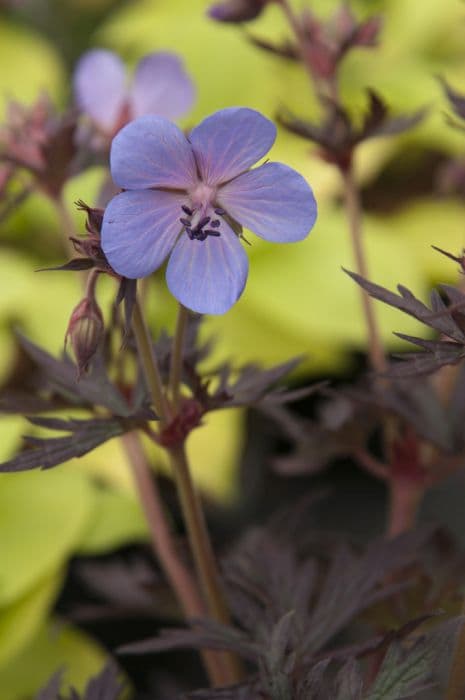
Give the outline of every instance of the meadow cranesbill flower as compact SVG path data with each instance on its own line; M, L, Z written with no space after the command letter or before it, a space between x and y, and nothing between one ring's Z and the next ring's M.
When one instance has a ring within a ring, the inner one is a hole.
M248 261L240 237L242 225L260 237L272 242L294 242L304 239L315 222L317 210L312 190L302 176L285 164L268 162L254 169L249 169L271 149L277 131L273 123L256 111L245 108L227 108L207 117L186 137L174 123L160 117L146 116L132 122L119 132L113 141L111 152L111 173L116 184L125 190L111 200L104 214L102 230L102 247L110 264L117 273L132 279L150 275L170 255L166 275L170 291L185 306L199 313L222 314L238 300L244 288L248 272Z
M128 83L125 66L118 56L111 51L100 49L94 49L84 54L78 62L74 76L74 86L75 98L79 108L88 115L102 133L112 136L129 121L145 114L156 114L172 119L180 117L189 110L193 103L195 95L195 88L179 57L172 53L162 52L147 54L137 65L132 82Z

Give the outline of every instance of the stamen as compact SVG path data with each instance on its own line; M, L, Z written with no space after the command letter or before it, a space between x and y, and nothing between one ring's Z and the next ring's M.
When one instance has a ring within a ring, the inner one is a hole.
M221 208L215 208L214 211L217 215L222 216L227 212Z
M206 216L205 216L198 222L197 227L199 229L201 229L210 222L211 218L212 217Z
M190 227L191 226L191 222L190 219L184 218L180 218L180 222L186 227Z
M189 215L187 216L192 216L193 214L193 210L186 206L187 205L182 205L181 207L185 214Z
M212 228L217 228L219 227L221 222L217 219L213 219L210 224Z
M207 229L203 232L205 233L207 237L208 235L216 237L220 237L221 233L219 232L220 231Z

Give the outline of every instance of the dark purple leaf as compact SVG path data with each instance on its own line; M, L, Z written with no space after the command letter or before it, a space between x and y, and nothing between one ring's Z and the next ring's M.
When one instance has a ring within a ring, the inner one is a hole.
M45 268L41 268L37 270L38 272L49 271L78 271L87 270L94 267L94 261L90 258L75 258L67 262L62 265L53 267Z
M414 644L405 645L395 642L391 645L369 693L365 696L367 700L399 700L406 698L414 697L417 693L438 683L437 672L443 660L450 657L458 627L462 622L462 618L455 618L436 627L431 631L416 640Z
M446 80L440 77L439 79L441 84L448 99L456 115L462 119L465 119L465 95L456 91L450 87Z
M465 344L465 333L451 317L450 312L438 294L433 290L431 297L432 310L419 300L405 287L398 285L399 294L394 293L377 284L372 283L356 273L344 270L352 278L372 297L404 312L443 334L462 344ZM465 304L465 296L456 291Z
M62 671L59 671L53 675L45 687L35 696L35 700L60 700L60 689L61 687L63 674Z
M99 675L90 680L82 697L82 700L119 700L124 689L124 684L118 679L120 672L114 663L109 663Z
M46 469L56 466L73 458L82 456L107 441L124 433L134 427L129 421L125 423L117 419L68 420L41 418L29 418L31 423L50 428L69 432L70 436L55 438L42 438L25 436L25 442L32 446L10 460L0 464L0 472L11 472L22 471L39 468Z
M102 358L98 354L88 374L82 377L77 382L76 373L76 367L66 358L58 360L24 337L19 336L20 343L27 354L45 373L49 387L61 393L67 398L71 396L76 397L76 403L79 404L83 401L91 405L103 406L116 415L129 416L133 411L116 387L111 383L105 371Z
M300 61L300 55L297 46L289 40L286 40L279 43L273 42L259 38L247 32L245 35L248 41L253 45L260 49L286 59L294 61Z
M258 647L248 639L246 635L237 629L209 620L192 621L192 628L174 628L164 630L156 637L124 645L118 649L118 653L132 655L169 651L175 649L189 649L194 648L198 649L229 650L235 652L245 659L256 660L258 656Z

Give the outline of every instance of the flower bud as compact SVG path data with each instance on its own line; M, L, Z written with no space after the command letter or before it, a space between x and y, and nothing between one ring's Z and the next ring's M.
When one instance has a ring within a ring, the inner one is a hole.
M93 297L84 297L79 303L72 312L65 338L65 345L69 336L78 369L78 376L87 371L90 363L97 350L104 331L104 322L102 313L97 303Z
M222 22L240 23L252 20L258 17L270 0L227 0L224 2L212 5L207 12L212 19Z

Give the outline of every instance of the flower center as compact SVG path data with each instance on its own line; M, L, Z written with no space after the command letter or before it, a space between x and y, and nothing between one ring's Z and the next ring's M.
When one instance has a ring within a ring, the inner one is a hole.
M216 195L216 188L209 186L202 182L199 182L188 192L191 206L183 205L182 210L184 215L180 219L181 224L183 225L188 236L192 240L204 241L209 236L219 237L221 221L217 218L212 218L213 213L219 216L223 216L225 212L219 208L213 208Z
M219 228L221 223L219 219L214 219L210 216L203 216L198 212L201 210L194 210L183 204L182 211L186 215L180 218L181 225L183 225L188 236L192 240L204 241L209 236L219 237L220 233ZM217 208L213 212L221 216L225 213L222 209Z
M216 197L216 188L207 185L199 180L193 188L188 191L189 197L194 210L201 209L204 211L212 204Z

